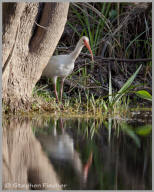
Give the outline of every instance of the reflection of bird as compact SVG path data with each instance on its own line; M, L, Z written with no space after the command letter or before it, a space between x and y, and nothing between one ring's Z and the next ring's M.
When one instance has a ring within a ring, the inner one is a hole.
M63 90L63 86L65 78L72 73L72 72L74 68L74 63L76 59L79 55L83 47L86 46L90 52L93 60L93 56L92 51L89 44L89 40L88 37L84 36L79 40L79 41L76 46L75 50L71 53L68 55L64 55L52 56L44 70L42 74L42 76L44 76L48 78L52 78L54 84L54 88L57 101L59 101L57 92L56 87L57 77L61 77L62 79L61 84L60 95L61 95L60 99L62 99Z
M52 158L60 161L69 162L72 166L79 177L83 181L81 182L86 183L88 175L88 173L92 163L92 151L90 154L86 164L84 166L81 160L80 155L75 149L74 147L74 143L73 138L72 139L68 133L67 134L63 127L63 123L62 119L60 119L62 134L58 134L57 131L57 120L54 121L54 126L53 130L52 135L40 135L38 138L47 152L48 152L51 157Z

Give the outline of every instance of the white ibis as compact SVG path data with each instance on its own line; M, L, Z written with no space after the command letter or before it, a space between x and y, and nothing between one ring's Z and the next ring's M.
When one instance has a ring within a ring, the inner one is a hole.
M62 78L61 84L60 95L60 100L62 100L63 89L63 85L66 77L71 74L74 68L74 63L77 58L79 55L83 47L86 46L88 49L91 55L93 61L93 54L91 49L90 46L88 37L84 36L78 41L78 42L74 51L71 53L67 55L64 55L52 56L44 70L42 74L42 76L44 76L48 78L52 78L54 84L54 88L55 94L57 101L59 101L57 92L56 87L57 79L58 77Z
M47 135L41 134L37 137L40 142L43 146L45 150L51 158L62 162L66 162L70 163L78 176L82 181L85 185L86 184L88 176L89 171L92 164L93 155L92 151L91 151L87 161L84 165L83 163L80 156L80 153L75 149L74 142L73 138L66 132L64 127L63 125L63 121L60 117L60 125L61 133L57 133L58 125L57 123L58 119L57 117L54 117L54 126L50 135Z

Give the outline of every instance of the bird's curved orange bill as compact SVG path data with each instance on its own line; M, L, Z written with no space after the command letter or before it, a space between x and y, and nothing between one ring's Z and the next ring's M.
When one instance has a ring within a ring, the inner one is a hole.
M85 46L86 46L90 53L92 58L92 61L94 61L93 56L93 54L90 46L88 42L86 41L84 41Z

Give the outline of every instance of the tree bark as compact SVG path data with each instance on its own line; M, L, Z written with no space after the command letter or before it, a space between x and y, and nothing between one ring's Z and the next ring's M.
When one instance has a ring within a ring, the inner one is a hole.
M40 78L43 70L48 62L53 53L60 38L63 32L64 28L67 18L69 3L45 3L41 11L39 24L47 28L45 29L37 26L35 22L38 17L39 7L39 3L30 3L3 3L3 50L2 87L3 95L2 93L3 102L8 105L11 111L15 111L29 108L33 89L36 83Z

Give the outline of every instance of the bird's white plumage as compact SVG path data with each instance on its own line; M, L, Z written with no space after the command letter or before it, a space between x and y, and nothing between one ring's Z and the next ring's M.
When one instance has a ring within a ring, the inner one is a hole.
M79 55L84 45L85 46L89 49L93 59L93 55L89 44L89 40L88 37L84 36L78 41L78 42L74 51L68 55L64 55L52 56L49 61L42 74L42 76L44 76L48 78L52 78L54 85L55 92L56 98L58 101L58 96L56 88L57 77L61 77L62 78L61 91L61 98L62 100L63 85L64 81L67 76L71 74L74 68L74 63L76 59Z
M42 74L42 76L46 76L47 78L51 78L60 77L64 78L66 77L73 71L74 67L74 63L76 59L80 53L84 45L84 41L88 42L89 44L89 40L88 37L84 36L79 40L75 49L72 53L68 55L64 55L52 56L49 61Z
M74 63L71 57L69 56L71 55L57 55L59 56L55 56L51 57L51 58L48 63L42 74L42 76L46 76L48 78L54 78L55 76L64 78L65 77L66 77L73 71L74 67Z

